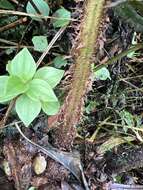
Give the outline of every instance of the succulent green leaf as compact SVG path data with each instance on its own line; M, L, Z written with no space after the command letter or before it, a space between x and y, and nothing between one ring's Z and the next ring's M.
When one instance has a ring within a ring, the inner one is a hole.
M7 80L5 80L6 87L3 87L4 91L4 95L3 93L1 97L0 95L0 102L5 102L10 100L14 98L20 94L24 93L28 88L28 84L24 84L19 78L14 76L9 76Z
M58 101L54 101L56 102L42 102L42 110L48 115L54 115L59 111L60 105Z
M62 66L66 66L68 63L66 59L64 59L64 57L60 55L56 57L53 61L55 67L57 68L61 68Z
M57 101L57 98L54 92L51 87L46 81L39 79L33 79L29 84L29 88L27 92L26 93L28 97L34 100L48 101L49 102Z
M53 19L52 20L53 26L56 28L63 27L69 24L71 17L71 13L67 10L65 8L61 8L57 10L53 15L53 17L57 17ZM56 19L57 18L59 19Z
M16 111L19 117L25 125L27 128L31 122L37 117L41 110L41 105L40 101L34 101L24 94L20 96L16 101Z
M26 8L27 13L32 14L37 14L35 15L39 14L40 11L41 15L45 16L49 16L50 9L47 3L43 0L32 0L34 5L31 4L31 2L28 2ZM41 18L33 17L31 18L38 21L41 21Z
M21 50L7 66L7 70L9 73L11 75L19 77L22 81L26 82L31 79L34 75L36 71L36 64L32 56L28 50L29 49L25 48Z
M100 69L95 72L94 71L94 76L95 80L105 80L110 79L111 80L110 74L109 70L105 67L104 67Z
M64 71L62 70L51 67L42 67L44 68L40 68L36 73L34 77L35 78L44 80L53 88L59 83L62 78L64 74Z
M34 36L32 39L32 41L34 45L34 49L35 51L44 52L46 49L48 45L47 37L45 36Z

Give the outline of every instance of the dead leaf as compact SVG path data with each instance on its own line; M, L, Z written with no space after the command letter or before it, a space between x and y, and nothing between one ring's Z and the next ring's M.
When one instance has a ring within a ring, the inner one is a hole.
M67 182L63 181L61 183L61 189L64 190L73 190L73 189Z

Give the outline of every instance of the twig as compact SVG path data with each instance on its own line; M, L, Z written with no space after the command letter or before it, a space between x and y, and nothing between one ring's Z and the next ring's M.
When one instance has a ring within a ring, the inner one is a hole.
M122 81L134 88L139 91L143 92L143 89L136 86L130 82L125 80L126 79L121 79L118 81Z
M25 18L21 18L17 20L16 21L4 26L0 28L0 32L2 32L6 30L8 30L17 26L18 25L19 25L27 21L27 17L23 17Z
M128 190L126 189L131 190L142 190L143 189L143 185L127 185L116 183L112 183L114 184L109 184L109 185L108 189L113 190L117 189L120 190L126 190L124 189Z
M21 38L18 44L18 48L16 53L18 53L19 50L22 42L25 35L28 30L29 26L32 24L33 20L32 19L26 27L22 34Z
M17 43L7 40L3 39L0 38L0 42L12 45L17 45Z
M18 5L19 2L16 0L9 0L12 2Z
M143 44L142 43L138 43L140 44L137 44L126 50L113 57L106 62L100 64L95 67L94 71L96 71L100 69L113 63L114 63L120 59L124 57L131 52L136 51L140 49L143 49Z
M24 47L28 48L33 49L35 48L32 46L20 45L21 46L16 45L14 46L0 46L0 49L19 49L17 48L21 49L19 48L26 48Z
M2 120L0 124L0 128L3 128L4 127L7 120L11 111L15 104L16 98L15 98L12 100L11 101L5 114L3 119Z
M67 28L65 27L64 27L60 29L56 34L49 44L47 48L43 53L37 62L37 68L41 63L42 61L48 53L49 51L57 40L65 30Z
M109 5L105 6L105 8L109 8L114 7L126 2L128 0L118 0L118 1L110 3Z
M64 20L77 21L77 19L71 19L65 18L61 18L50 16L45 16L37 14L30 14L23 12L18 11L6 10L0 9L0 14L13 15L25 16L30 17L35 17L39 18L43 19L41 18L45 19L49 19L50 18L58 20Z

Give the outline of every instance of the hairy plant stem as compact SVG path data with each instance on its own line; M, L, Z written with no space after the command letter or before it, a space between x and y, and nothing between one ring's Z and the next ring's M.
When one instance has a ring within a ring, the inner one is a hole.
M100 23L102 16L105 0L88 0L86 5L85 8L85 12L81 27L78 46L75 50L76 57L75 58L75 63L76 61L75 67L71 89L68 95L64 104L63 109L57 120L62 122L59 126L58 131L55 137L57 143L55 144L62 148L69 149L70 149L72 142L75 137L76 132L74 127L79 121L82 113L84 98L88 88L89 79L91 68L91 61L95 46L98 35Z

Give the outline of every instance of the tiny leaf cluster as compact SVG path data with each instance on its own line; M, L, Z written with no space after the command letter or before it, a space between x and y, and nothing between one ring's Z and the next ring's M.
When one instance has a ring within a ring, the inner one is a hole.
M8 63L6 69L8 71L9 75L0 76L0 103L4 103L16 98L15 108L18 115L25 125L28 126L38 115L42 109L47 115L53 115L57 113L60 105L58 99L54 93L53 89L60 81L63 76L64 71L62 70L47 66L40 68L37 71L37 66L32 56L27 48L23 48L13 59L13 60Z

